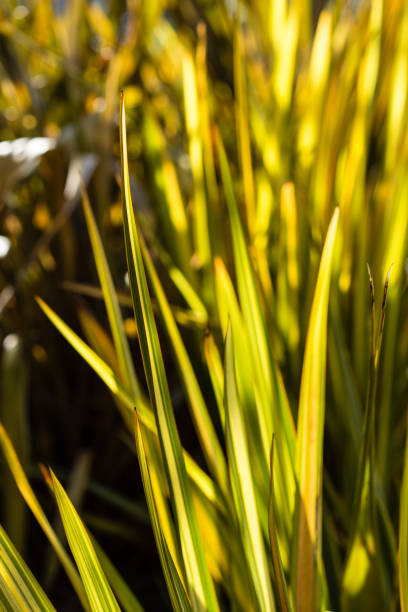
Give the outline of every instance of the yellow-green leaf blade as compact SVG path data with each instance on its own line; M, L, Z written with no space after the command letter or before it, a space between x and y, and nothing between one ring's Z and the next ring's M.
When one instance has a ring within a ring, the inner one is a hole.
M122 194L125 240L130 284L139 335L139 339L150 396L154 407L160 441L168 472L168 479L179 529L189 595L191 599L193 610L219 610L212 581L205 561L204 552L193 504L192 496L171 403L158 336L144 270L138 234L136 226L130 189L127 149L124 103L122 95L121 104L120 131L122 171Z
M248 349L253 365L255 389L257 393L256 405L259 428L262 433L261 455L264 464L269 470L270 448L273 432L278 433L276 440L276 486L275 497L279 515L282 520L282 530L287 550L289 550L292 534L292 525L291 516L293 512L296 488L294 467L295 455L295 431L292 415L280 373L272 355L258 288L240 217L229 166L221 137L217 132L218 156L230 222L239 298L248 339ZM264 486L269 487L269 481Z
M132 392L135 397L140 397L140 392L135 373L134 367L125 333L118 299L100 236L91 207L87 193L84 186L82 186L82 200L89 236L91 241L92 249L102 290L114 343L120 366L123 381Z
M3 599L1 610L13 610L13 612L57 612L51 603L40 585L24 561L21 557L4 530L0 524L0 591Z
M262 534L257 511L254 486L245 427L239 398L235 372L231 327L228 327L226 342L225 371L225 395L226 435L232 486L236 511L243 537L243 542L249 570L257 598L258 609L268 612L275 609Z
M32 489L26 476L10 439L2 424L0 422L0 446L3 452L4 456L18 488L25 501L41 527L53 548L65 570L85 610L89 609L88 601L80 578L72 562L50 524L37 499Z
M298 439L296 459L296 466L299 490L296 515L297 519L294 563L296 603L302 601L302 609L313 612L319 605L316 583L320 555L321 531L321 506L323 447L323 433L325 405L327 326L328 304L332 262L339 211L338 207L331 220L322 254L317 282L310 317L303 365L298 420Z
M54 492L68 542L76 562L93 612L120 612L120 609L105 576L98 559L89 536L73 505L65 491L51 469L50 471L52 479Z
M190 605L181 580L170 554L163 531L161 527L149 471L139 419L136 419L135 434L136 447L141 471L143 485L152 525L154 535L171 601L174 609L187 612L191 609Z
M186 393L189 400L193 422L210 470L218 482L221 488L225 491L227 486L227 470L224 456L193 368L192 364L173 316L172 312L148 251L142 239L141 240L142 251L146 269L149 276L152 288L165 326L165 330L171 342Z

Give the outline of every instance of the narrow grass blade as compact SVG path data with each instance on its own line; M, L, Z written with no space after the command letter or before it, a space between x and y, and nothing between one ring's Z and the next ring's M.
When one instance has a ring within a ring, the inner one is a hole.
M193 505L192 496L171 403L158 336L147 285L131 197L128 166L124 102L122 94L121 101L120 127L122 174L122 193L125 241L130 284L139 334L139 339L149 391L155 414L163 456L165 460L175 513L179 529L189 595L191 600L193 610L219 610L212 581L205 563L203 546Z
M295 432L292 414L280 374L271 354L270 345L260 301L260 297L249 253L240 218L228 162L221 138L217 131L217 142L219 162L230 219L239 298L248 339L248 350L253 366L256 390L258 392L257 413L262 440L263 462L269 467L270 455L270 446L273 432L279 433L276 438L276 501L279 515L282 519L283 527L283 536L286 541L285 548L289 549L292 531L291 516L294 508L295 490L294 462L295 458Z
M25 501L34 515L55 551L69 578L85 610L89 610L89 604L80 578L71 560L51 526L40 505L29 483L11 442L2 424L0 422L0 444L7 463L12 473L18 488Z
M225 402L226 424L226 437L230 469L230 474L236 512L243 539L244 548L251 577L256 596L259 609L268 612L275 610L266 555L259 521L247 439L241 405L238 394L235 371L233 346L231 329L229 326L226 339L225 372Z
M104 574L87 531L68 496L53 472L50 470L53 486L55 496L69 545L74 557L79 570L90 604L92 611L97 612L120 612L120 609Z
M128 408L131 412L137 400L131 395L119 380L112 369L74 332L61 319L41 298L37 297L36 300L43 311L50 320L70 344L84 359L99 376L114 395L118 397ZM149 419L147 409L142 412L146 414L146 425L153 427L154 421L151 414Z
M296 508L295 540L293 562L293 582L297 609L312 612L320 607L322 594L319 573L321 550L322 469L323 461L323 433L325 413L325 390L328 305L332 263L339 212L338 207L334 213L329 227L321 259L318 277L309 322L303 365L298 418L298 440L296 458L296 467L299 489Z
M153 489L145 450L140 422L136 413L135 435L136 446L145 494L157 547L164 574L170 597L174 610L188 612L192 609L185 591L182 580L178 573L170 554L157 512L155 497Z
M236 375L239 396L242 404L245 408L245 423L248 439L249 451L253 459L252 468L257 490L262 500L267 499L270 480L269 475L269 462L266 462L263 450L270 444L259 416L261 406L257 402L257 391L254 384L256 377L251 356L248 350L249 339L232 282L227 270L219 257L214 259L216 300L222 333L225 337L229 323L234 339L234 355ZM267 521L265 520L260 522L264 528L264 535L267 536ZM266 504L263 504L263 509L266 517Z
M260 439L265 447L269 443L258 417L255 400L253 364L247 350L248 338L242 315L232 281L224 264L219 257L214 259L216 300L222 333L225 338L229 323L234 337L234 353L238 388L241 400L246 410L246 416L250 433L250 438L257 440L257 446Z
M108 333L102 327L89 309L81 303L77 309L77 315L89 346L109 365L117 376L121 378L121 371L114 345Z
M131 391L134 397L140 397L140 390L138 385L127 339L124 330L122 318L119 303L102 243L94 217L86 190L81 182L82 202L90 238L96 266L102 290L114 343L120 367L122 381Z
M217 133L218 154L226 199L230 218L238 286L238 291L245 323L248 332L249 346L257 377L260 394L269 400L273 399L277 390L273 388L276 383L276 372L273 372L265 328L264 319L245 237L240 219L231 176L225 151L219 133ZM283 424L285 434L287 434L291 450L294 454L294 428L289 414L279 414L282 408L275 400L273 410L277 411L274 416L274 425ZM268 443L265 448L265 453L269 464L269 450L272 433L272 418L269 410L264 414L259 415L260 421L266 432Z
M199 385L194 370L175 321L172 312L148 251L142 237L140 241L144 262L164 325L165 330L170 340L191 410L191 414L202 449L206 458L209 469L223 491L227 491L227 469L223 452L212 422Z
M4 530L0 524L0 589L2 602L1 609L5 611L11 610L14 612L56 612L54 607L49 600L34 576L21 557Z

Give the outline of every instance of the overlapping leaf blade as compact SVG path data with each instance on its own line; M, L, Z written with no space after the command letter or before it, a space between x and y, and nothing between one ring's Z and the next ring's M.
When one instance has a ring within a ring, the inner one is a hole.
M0 524L0 600L3 611L22 612L56 612L54 607L8 537L2 526Z
M243 540L243 545L259 609L268 612L274 611L275 607L270 580L269 572L257 508L247 439L241 405L237 389L231 328L229 327L227 333L226 341L225 370L225 392L226 436L232 487L236 512Z
M295 484L294 470L295 450L295 429L289 404L279 371L272 357L258 290L252 265L239 214L230 171L221 137L217 132L217 142L219 162L230 220L239 298L248 338L248 347L253 365L257 395L257 417L262 438L261 443L262 455L266 474L269 469L269 458L272 433L276 431L276 478L275 497L282 524L286 548L289 549L291 539L292 523L291 518L294 506Z
M4 429L3 425L0 422L0 444L7 463L11 471L20 492L48 539L65 570L85 610L89 609L88 601L80 578L71 560L50 524L37 499L29 483L9 437Z
M165 327L166 332L171 342L183 383L191 408L191 412L198 436L210 470L223 490L227 490L227 472L224 455L219 442L199 385L192 365L165 294L144 241L140 239L142 252L146 268L151 284Z
M152 525L153 531L170 597L174 610L188 612L191 608L182 580L177 570L167 545L165 536L161 527L159 517L156 506L156 502L150 477L146 454L144 448L144 443L139 419L136 417L135 434L136 446L146 498Z
M120 127L122 172L122 194L125 240L130 285L139 335L139 339L150 396L154 408L162 451L165 461L176 519L178 524L188 592L190 597L193 610L219 610L213 584L205 562L203 547L195 513L184 460L173 413L158 337L145 275L131 196L129 180L124 102L122 94Z

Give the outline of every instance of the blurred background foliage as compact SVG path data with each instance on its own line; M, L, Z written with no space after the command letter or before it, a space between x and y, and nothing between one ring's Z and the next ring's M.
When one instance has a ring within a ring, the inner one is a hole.
M120 568L147 609L161 609L167 601L145 505L133 443L102 384L46 320L32 298L36 292L105 356L112 350L104 311L80 202L78 169L86 184L123 308L125 326L140 379L143 375L126 275L119 176L118 91L124 89L128 119L128 149L135 209L164 284L208 398L212 397L200 349L207 323L220 340L219 310L212 289L212 257L219 256L233 269L228 217L221 193L213 143L217 126L224 140L262 298L273 351L280 366L295 417L306 331L323 241L335 204L341 205L341 244L336 256L337 281L329 313L325 494L333 522L328 528L342 556L346 553L347 507L352 497L354 470L360 445L369 360L370 296L366 265L370 263L376 288L380 288L392 263L389 309L378 387L378 465L390 518L396 525L403 458L408 379L407 254L408 139L406 134L408 73L408 7L403 0L348 2L334 1L321 13L322 4L303 1L141 0L3 0L0 6L0 251L1 417L46 509L55 512L36 463L51 464L70 492L90 528L99 534L114 562L127 558ZM69 609L71 593L18 494L2 495L2 517L6 530L32 568L40 568L57 609ZM183 444L201 460L172 357L164 347L164 357ZM180 297L180 270L206 305L204 311ZM13 491L7 472L0 472L3 492ZM336 575L341 560L333 552L331 572ZM340 597L333 580L333 601Z

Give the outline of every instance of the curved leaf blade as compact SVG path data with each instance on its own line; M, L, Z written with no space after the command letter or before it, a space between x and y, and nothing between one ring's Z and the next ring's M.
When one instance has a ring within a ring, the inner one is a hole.
M336 207L327 234L322 255L309 322L302 373L298 420L298 436L296 454L296 469L299 489L296 502L295 548L293 574L296 605L303 610L311 612L319 608L320 587L318 579L321 539L322 473L323 455L323 431L325 411L325 390L328 305L332 263L339 212Z

